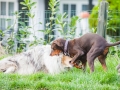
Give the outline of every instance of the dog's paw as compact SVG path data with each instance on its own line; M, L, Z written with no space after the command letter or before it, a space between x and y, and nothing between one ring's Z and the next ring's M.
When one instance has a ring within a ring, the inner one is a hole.
M79 65L75 63L73 63L73 66L79 69L82 69L82 65Z

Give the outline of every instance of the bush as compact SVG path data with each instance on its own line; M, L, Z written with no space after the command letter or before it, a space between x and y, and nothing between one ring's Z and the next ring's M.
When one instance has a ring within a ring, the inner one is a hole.
M108 15L107 30L107 35L114 36L120 36L120 17L119 19L120 15L120 0L115 0L117 1L111 0L106 0L109 4L108 11ZM98 4L98 5L93 8L91 13L89 21L91 30L93 28L94 28L96 32L97 27L96 29L98 22L98 18L97 20L98 16L99 6L100 4ZM101 0L99 0L99 3L100 3Z

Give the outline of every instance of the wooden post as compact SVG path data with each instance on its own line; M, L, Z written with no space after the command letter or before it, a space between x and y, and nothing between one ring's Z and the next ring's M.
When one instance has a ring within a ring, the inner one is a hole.
M98 34L104 37L105 38L106 37L106 33L107 19L107 14L108 6L108 2L106 0L102 0L100 4L99 11L98 20L97 33Z

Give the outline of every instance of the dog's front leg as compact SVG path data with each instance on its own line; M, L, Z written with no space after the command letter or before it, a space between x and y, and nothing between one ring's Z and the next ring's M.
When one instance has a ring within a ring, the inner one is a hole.
M78 58L79 57L83 55L84 53L84 52L80 50L76 50L77 52L77 53L72 59L70 63L73 64Z

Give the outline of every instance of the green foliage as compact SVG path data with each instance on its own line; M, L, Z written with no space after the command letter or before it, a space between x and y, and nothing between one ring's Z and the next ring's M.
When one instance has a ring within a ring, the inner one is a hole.
M47 39L46 42L48 45L51 41L52 40L53 40L55 36L51 33L57 31L61 34L62 37L66 39L69 38L74 38L75 34L76 26L76 24L79 18L77 17L79 16L74 16L71 18L71 22L69 23L65 22L65 18L66 20L68 16L66 13L60 14L62 13L58 13L59 9L58 10L59 6L59 0L50 0L49 3L49 10L51 11L51 15L50 16L49 21L46 25L46 29L44 30L38 30L44 33L44 35L47 35ZM65 28L67 25L68 23L70 30L65 30Z
M62 36L63 34L63 38L66 38L66 33L64 29L65 25L66 27L66 22L64 22L64 19L66 19L68 15L65 13L61 14L58 14L56 18L55 22L57 26L57 30L59 31Z
M54 36L52 33L54 32L55 25L54 21L55 23L56 14L58 10L59 4L59 0L50 0L49 3L49 8L48 9L50 10L51 14L49 18L49 22L47 23L46 24L46 29L43 31L45 36L46 36L47 40L46 38L46 43L49 44L50 44L51 40L53 40Z
M21 52L25 50L26 46L25 38L26 39L27 37L28 39L30 35L33 35L34 39L34 41L30 42L31 41L26 41L30 43L30 46L40 44L38 43L42 43L43 40L37 38L35 34L34 25L35 27L34 20L33 20L35 16L34 12L33 14L32 11L36 6L35 7L36 2L32 2L32 0L24 0L23 2L19 2L23 5L23 8L21 9L26 9L28 10L26 14L31 20L32 18L32 26L26 26L26 24L24 23L29 22L29 20L24 22L19 21L18 23L17 23L17 19L18 21L20 17L21 19L20 15L24 12L14 12L15 19L13 24L7 27L8 28L4 31L0 30L0 35L3 37L10 29L11 31L9 38L8 36L7 43L8 45L6 46L7 52L12 54L17 52ZM19 25L18 32L16 33L15 34L16 30L15 32L14 28L16 24L20 24ZM15 47L16 43L18 45L17 50L14 49L16 49ZM30 32L30 29L34 30L33 31L33 33ZM12 19L8 19L6 20L7 22L11 20Z
M119 31L120 33L120 17L119 19L120 15L120 4L119 6L120 2L119 0L114 1L112 0L105 0L109 3L108 14L107 29L107 34L111 36L111 35L114 36L119 36L120 35ZM102 0L99 0L99 2L98 6L96 6L94 7L90 16L89 22L90 26L91 29L95 31L92 32L96 32L98 21L98 17L99 5L101 1Z
M0 30L0 36L3 37L4 37L4 33L3 30Z
M25 0L22 2L19 3L25 7L22 7L22 9L25 9L32 10L33 7L35 7L36 2L34 2L31 0ZM27 13L32 17L33 17L31 13Z
M92 11L89 18L89 24L92 31L91 32L95 33L97 30L98 18L97 20L98 16L98 6L95 6L92 10Z
M120 57L120 47L118 46L113 46L115 47L110 47L109 51L110 55L114 55L118 61ZM115 43L117 41L114 39L110 39L112 40L110 41Z
M34 39L30 44L30 46L39 44L35 42L37 42L37 38L35 34L35 32L36 32L34 28L35 26L34 20L33 20L35 16L36 15L32 12L35 7L36 9L36 2L34 2L31 0L25 0L22 2L19 3L24 6L22 9L27 9L28 11L26 14L29 18L30 19L32 20L32 26L30 27L27 26L27 28L31 28L33 32L34 33L29 33L32 35L33 34ZM24 29L23 28L23 30L24 30ZM29 30L29 32L30 32L30 31Z
M8 43L7 49L9 50L8 53L13 53L14 51L14 37L11 37L7 39L7 43Z
M70 36L71 40L72 39L75 37L75 33L77 21L79 21L80 20L78 16L74 16L71 18L70 25L69 23L70 30L68 30L68 32Z
M15 19L12 25L8 26L7 29L2 32L1 33L2 36L6 36L4 35L7 34L10 30L10 34L8 38L7 39L7 44L6 48L7 52L8 53L12 54L16 52L15 48L14 48L16 43L15 42L17 34L15 33L16 31L15 32L14 28L17 23L17 21L20 16L18 16L22 13L14 12ZM8 19L6 20L7 22L11 20L12 19Z
M32 28L30 26L26 26L25 23L26 22L21 22L19 21L20 26L21 25L18 30L18 32L16 36L16 39L18 43L19 44L17 48L17 52L19 53L23 51L25 51L26 44L24 40L24 39L29 37L31 34L29 30L30 29ZM29 42L28 40L27 42Z
M67 19L68 15L65 13L61 14L57 14L57 16L55 22L57 26L57 29L63 37L64 38L66 39L69 38L73 39L75 36L76 24L79 19L79 17L77 16L73 16L71 19L70 23L68 23L70 30L65 30L66 25L67 27L67 22L63 21L66 19Z

